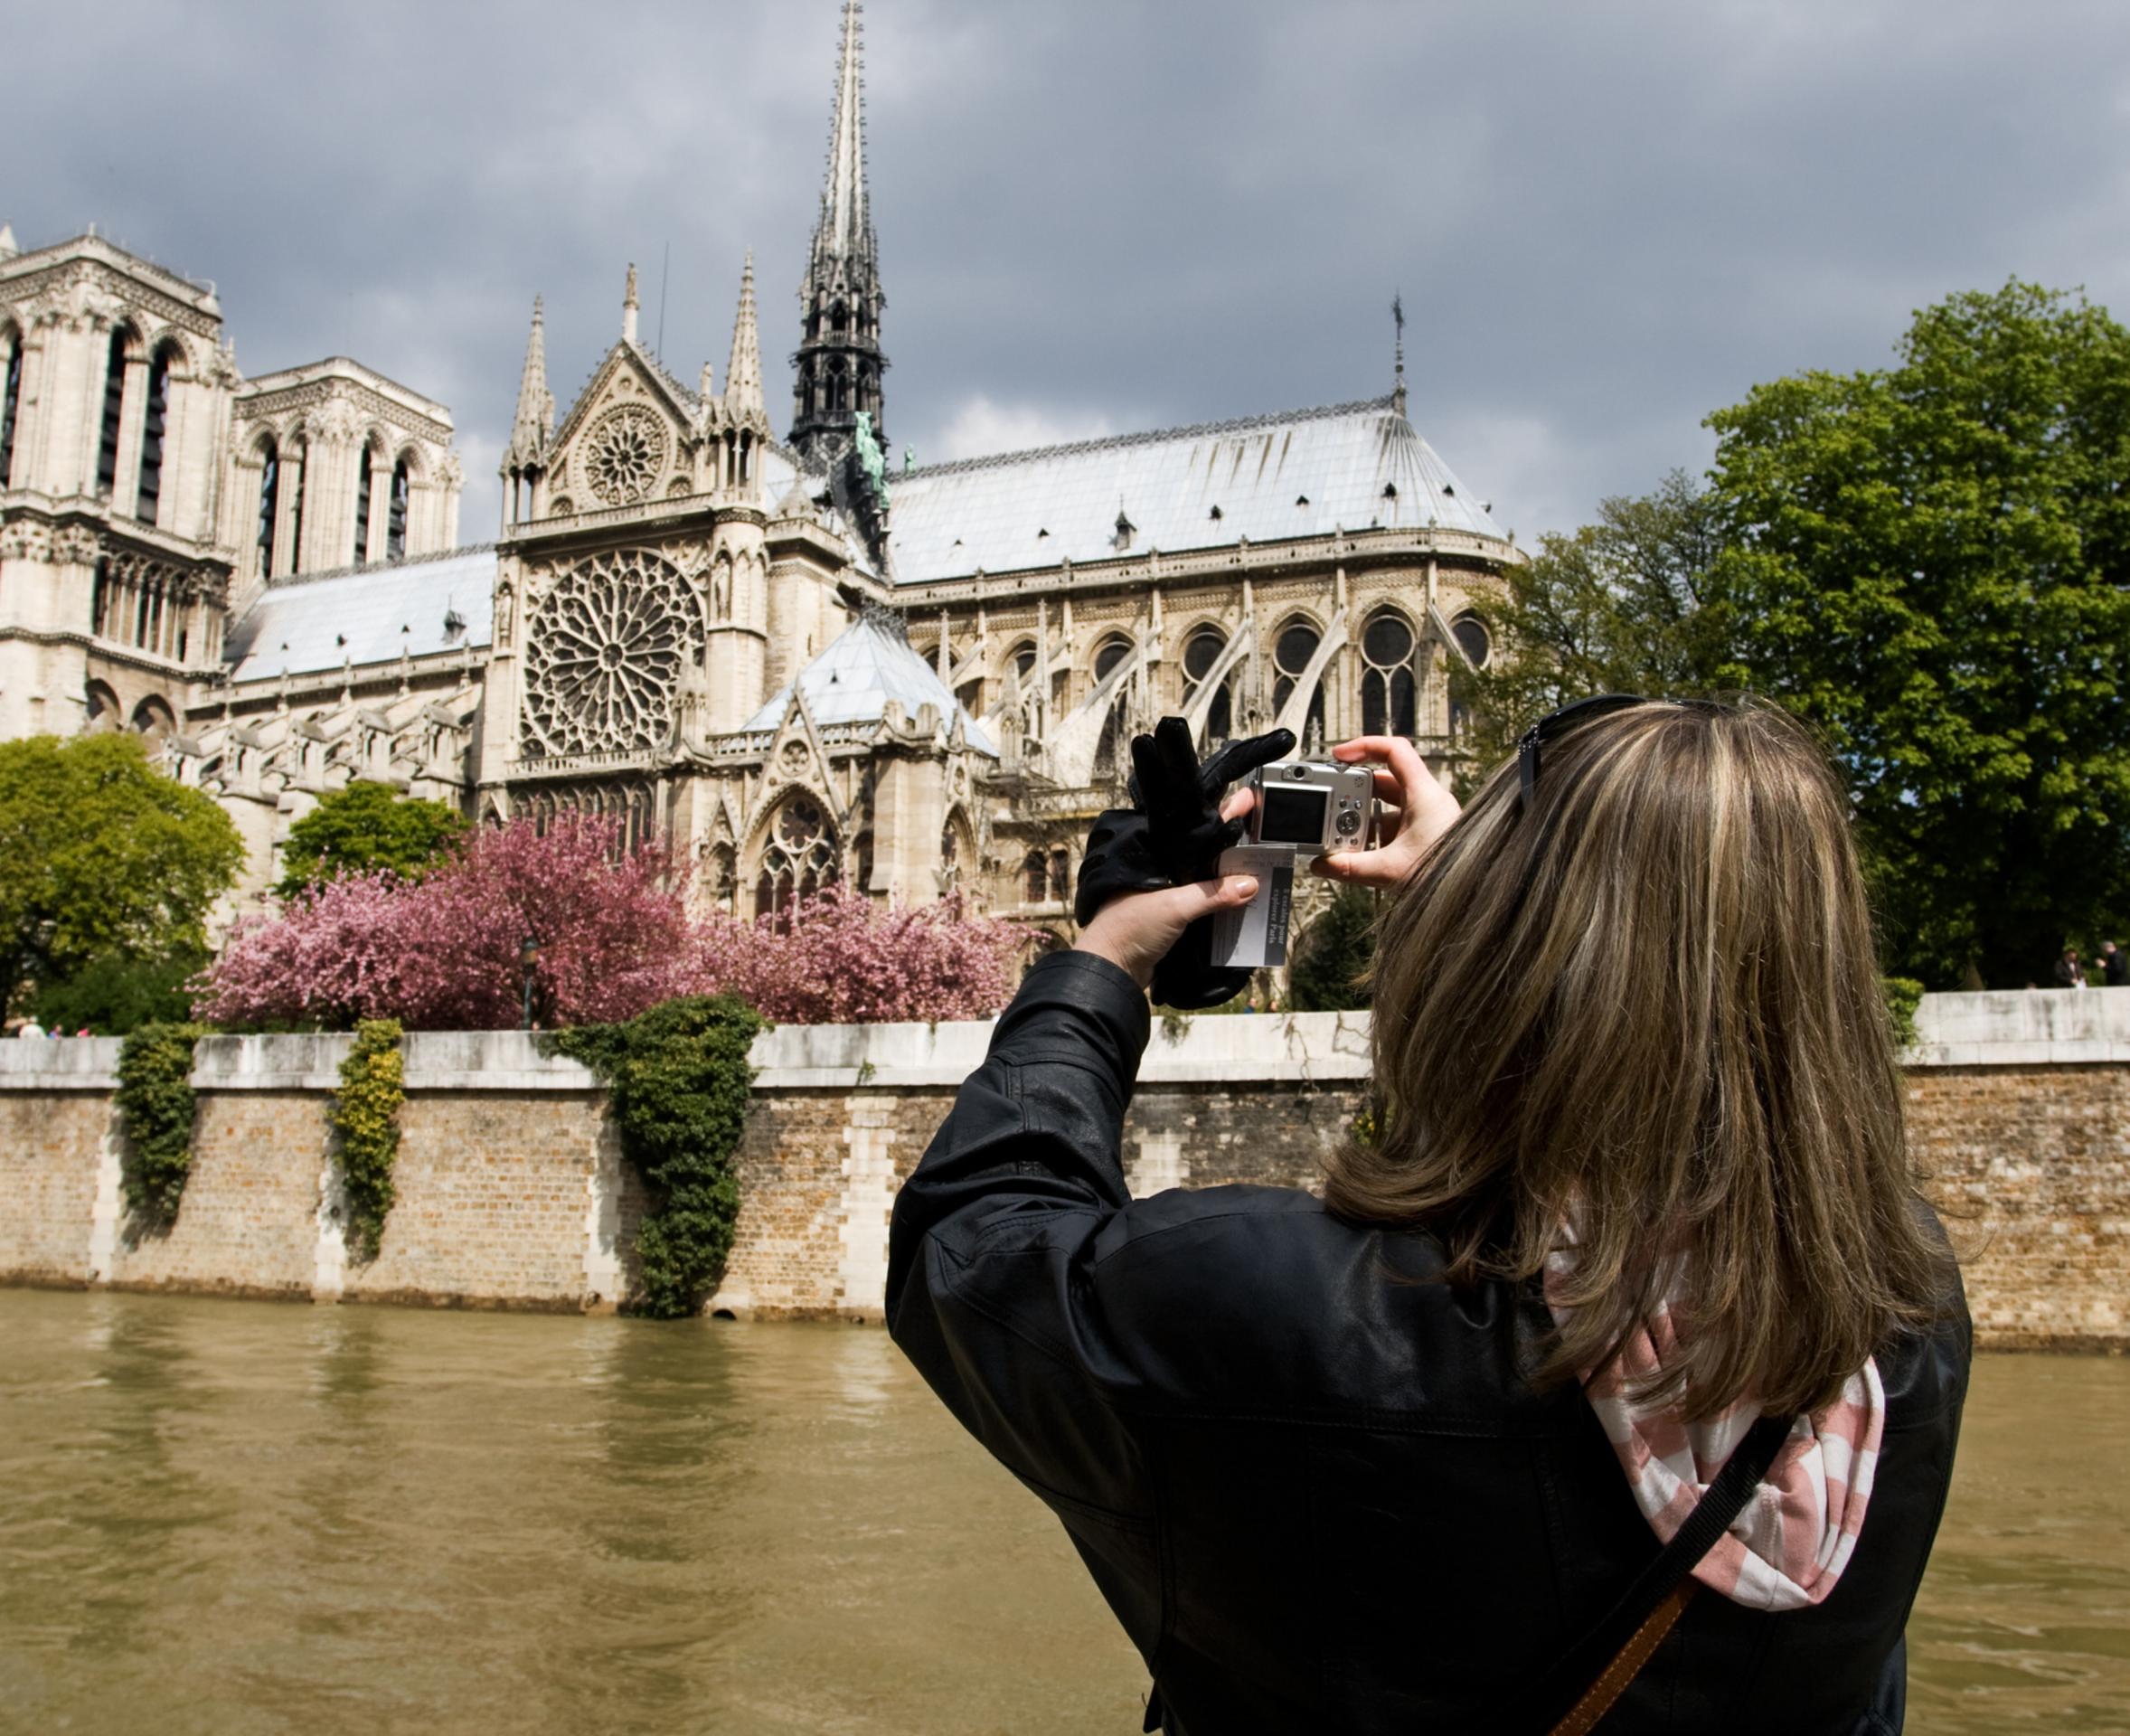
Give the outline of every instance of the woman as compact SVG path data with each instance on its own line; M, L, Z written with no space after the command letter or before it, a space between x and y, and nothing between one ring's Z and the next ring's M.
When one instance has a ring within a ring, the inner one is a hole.
M1209 1736L1245 1732L1550 1730L1576 1703L1607 1731L1895 1731L1904 1718L1904 1624L1942 1511L1965 1387L1969 1331L1956 1273L1906 1166L1899 1082L1843 794L1810 738L1777 710L1605 700L1546 719L1462 814L1406 742L1371 737L1334 750L1369 764L1395 824L1380 847L1324 859L1332 878L1394 892L1378 946L1373 1041L1385 1137L1333 1159L1323 1194L1231 1186L1128 1200L1118 1163L1121 1123L1149 1024L1142 987L1190 920L1251 896L1248 882L1206 882L1119 897L1029 977L895 1208L888 1305L894 1336L966 1426L1054 1509L1155 1678L1146 1726ZM1745 1504L1711 1548L1687 1515L1714 1482L1703 1524ZM1661 1561L1694 1573L1657 1607ZM1601 1676L1621 1691L1608 1712L1584 1694ZM1638 1598L1674 1620L1659 1642Z

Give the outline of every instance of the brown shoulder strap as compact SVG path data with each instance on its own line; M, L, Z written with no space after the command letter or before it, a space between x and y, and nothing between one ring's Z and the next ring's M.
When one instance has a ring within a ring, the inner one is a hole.
M1690 1577L1677 1584L1638 1628L1584 1694L1553 1728L1550 1736L1588 1736L1635 1676L1682 1614L1695 1592L1699 1582Z

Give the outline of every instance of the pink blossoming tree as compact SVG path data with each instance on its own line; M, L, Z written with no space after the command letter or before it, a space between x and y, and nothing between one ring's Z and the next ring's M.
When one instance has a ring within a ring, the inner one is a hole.
M241 923L196 986L195 1016L223 1025L287 1024L345 1027L363 1018L397 1018L410 1029L495 1029L514 1026L521 1016L521 944L536 940L533 1017L545 1027L621 1021L676 995L730 991L778 1023L987 1017L1008 1000L1031 933L1016 925L969 916L957 900L916 910L896 910L835 888L761 924L689 914L686 867L655 847L618 853L617 822L589 816L562 819L542 835L528 820L476 830L457 856L417 883L382 873L347 876L300 892L275 917Z

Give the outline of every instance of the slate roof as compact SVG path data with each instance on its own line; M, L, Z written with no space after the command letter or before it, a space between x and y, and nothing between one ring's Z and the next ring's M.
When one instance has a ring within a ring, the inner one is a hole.
M961 708L933 667L910 646L900 632L870 612L863 614L800 670L796 679L813 720L819 725L881 721L890 700L899 700L910 718L921 705L931 704L948 724ZM795 684L786 684L743 727L749 731L774 730L781 723ZM960 712L966 738L976 750L995 758L996 749L982 723Z
M899 583L1057 565L1062 558L1087 562L1153 548L1167 552L1233 544L1241 536L1258 543L1382 525L1438 525L1505 540L1505 533L1394 405L1383 399L1113 438L927 467L891 476L891 550ZM1120 540L1119 514L1132 527Z
M490 545L396 563L374 565L316 577L297 576L269 582L228 634L223 656L236 683L337 670L345 661L357 666L397 660L403 651L415 657L490 645L496 554ZM465 625L456 635L448 631L446 616L455 612Z

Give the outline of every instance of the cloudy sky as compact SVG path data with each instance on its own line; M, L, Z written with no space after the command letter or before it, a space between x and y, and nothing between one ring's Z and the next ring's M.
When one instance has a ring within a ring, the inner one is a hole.
M2086 290L2130 318L2130 14L2118 1L1811 0L1538 5L1368 0L872 0L866 14L871 180L888 288L889 435L924 459L1375 395L1390 386L1391 293L1404 295L1414 421L1525 542L1709 456L1701 417L1783 372L1880 364L1918 305L2016 275ZM219 286L240 364L250 373L346 352L453 407L468 474L463 534L488 533L532 293L546 295L551 384L564 406L617 332L626 264L643 268L644 332L683 379L725 359L743 250L757 253L774 417L786 423L797 278L816 206L834 71L839 0L286 5L254 0L111 0L96 9L20 8L8 27L13 77L0 133L0 213L27 248L98 225L125 246Z

